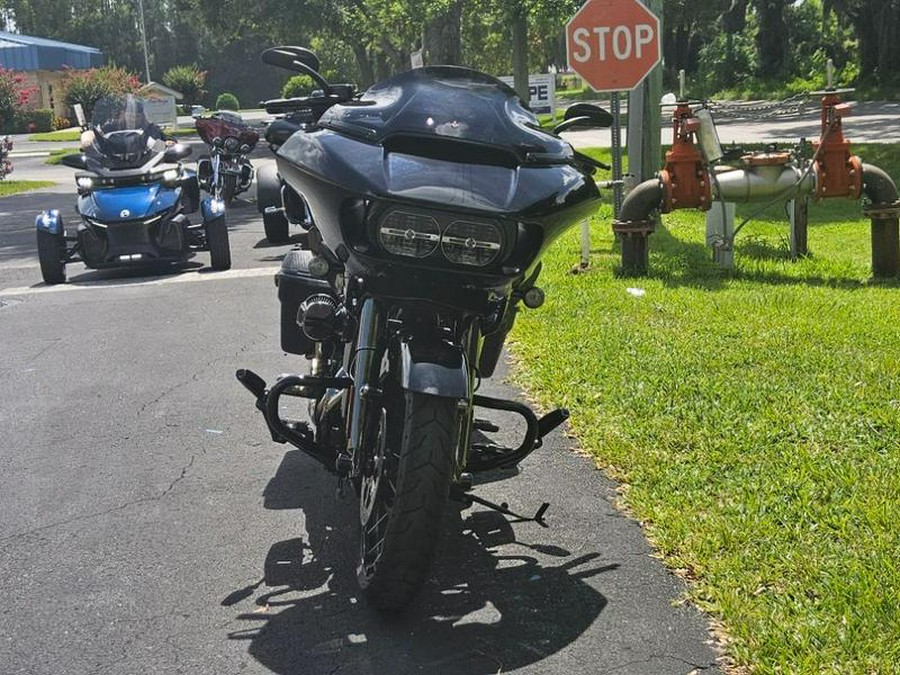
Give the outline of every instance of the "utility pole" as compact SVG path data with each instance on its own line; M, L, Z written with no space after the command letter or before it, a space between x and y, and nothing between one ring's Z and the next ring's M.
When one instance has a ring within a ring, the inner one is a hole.
M150 83L151 80L150 75L148 50L145 26L143 0L138 0L139 10L139 26L141 34L144 59L146 83Z
M659 169L661 161L661 119L660 102L662 86L662 63L660 63L650 73L629 95L628 112L628 138L629 172L635 176L638 183L653 177ZM650 0L644 5L660 19L660 31L663 24L663 0Z

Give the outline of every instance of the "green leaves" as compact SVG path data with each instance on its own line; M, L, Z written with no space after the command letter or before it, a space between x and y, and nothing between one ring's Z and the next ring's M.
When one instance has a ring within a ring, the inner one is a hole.
M199 101L202 95L206 93L204 88L206 76L206 71L201 71L196 64L173 66L162 77L162 83L184 95L183 105L189 107Z

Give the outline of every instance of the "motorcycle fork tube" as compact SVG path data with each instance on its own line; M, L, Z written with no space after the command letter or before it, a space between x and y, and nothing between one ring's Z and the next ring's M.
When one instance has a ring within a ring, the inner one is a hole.
M471 437L474 429L474 393L480 382L478 378L477 365L480 361L484 338L477 322L473 321L465 334L465 353L469 363L470 397L465 403L465 408L462 412L463 417L460 421L459 460L456 466L461 467L466 466L468 461L468 452L472 441Z
M349 452L353 460L353 475L359 475L361 454L367 449L373 425L369 423L374 408L380 407L380 371L381 361L378 349L384 329L383 314L379 305L373 298L366 298L363 303L359 318L359 326L356 344L351 358L355 360L355 366L352 370L354 385L350 392L350 399L347 434Z
M211 174L210 178L211 182L211 192L215 199L221 199L221 188L219 178L219 170L220 157L219 153L214 151L211 156Z

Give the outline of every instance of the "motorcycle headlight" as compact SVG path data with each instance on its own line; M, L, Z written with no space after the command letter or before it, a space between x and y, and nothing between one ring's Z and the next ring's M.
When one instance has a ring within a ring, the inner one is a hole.
M378 240L387 252L396 255L418 258L423 258L433 253L439 245L441 240L440 228L436 219L428 215L397 210L393 210L381 222L378 228Z
M89 189L93 187L93 181L90 177L84 176L79 176L76 180L77 187L83 189Z
M180 171L177 169L167 169L162 175L163 180L167 182L173 182L177 180L180 176Z
M444 255L448 260L454 263L481 267L490 264L499 256L502 246L502 232L496 224L488 222L475 222L458 220L451 223L442 234L441 241L441 248Z
M234 137L227 137L224 142L224 147L226 151L233 153L238 151L240 147L240 142L238 138Z

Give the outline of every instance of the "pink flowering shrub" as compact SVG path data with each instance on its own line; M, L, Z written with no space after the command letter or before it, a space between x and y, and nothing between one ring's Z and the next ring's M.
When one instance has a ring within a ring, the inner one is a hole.
M24 75L0 67L0 130L7 132L17 130L19 119L36 92L38 88L26 86Z

